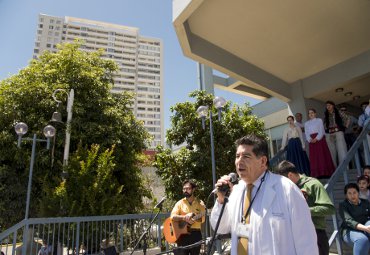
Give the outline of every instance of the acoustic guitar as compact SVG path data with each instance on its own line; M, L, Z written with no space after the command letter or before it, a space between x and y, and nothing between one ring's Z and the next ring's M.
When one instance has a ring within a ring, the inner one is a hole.
M170 216L164 221L163 226L163 233L167 242L170 243L176 243L180 236L184 234L190 234L190 230L191 225L184 221L173 221ZM201 213L201 214L196 215L191 218L195 221L199 220L201 218L205 215L205 213Z

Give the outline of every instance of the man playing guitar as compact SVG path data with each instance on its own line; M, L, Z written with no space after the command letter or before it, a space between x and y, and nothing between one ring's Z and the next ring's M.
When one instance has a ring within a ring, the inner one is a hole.
M201 224L205 221L205 207L203 201L202 201L194 197L194 192L196 188L196 184L190 180L185 180L183 183L183 193L185 197L177 202L174 207L171 213L171 217L172 221L182 223L187 223L189 233L180 235L176 242L178 246L184 246L189 245L202 240L201 228ZM179 249L175 251L175 255L189 255L198 255L200 252L200 245L190 249Z

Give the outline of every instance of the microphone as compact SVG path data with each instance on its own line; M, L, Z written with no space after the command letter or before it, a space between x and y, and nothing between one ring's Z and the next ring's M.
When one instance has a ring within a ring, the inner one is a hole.
M227 185L223 185L220 187L218 187L213 190L212 193L215 194L218 192L226 192L228 191L230 187ZM233 173L229 173L228 175L230 178L230 182L234 185L238 183L238 178L236 173L232 172Z
M163 207L162 206L162 205L166 199L166 197L164 197L155 205L154 209L159 208Z

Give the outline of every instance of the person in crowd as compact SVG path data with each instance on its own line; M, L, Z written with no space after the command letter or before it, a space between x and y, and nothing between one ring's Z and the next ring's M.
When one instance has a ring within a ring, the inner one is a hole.
M341 231L343 239L347 244L353 245L353 255L364 255L369 253L370 247L370 205L369 201L365 199L361 199L359 196L359 186L355 183L349 183L344 187L344 191L346 198L344 201L339 204L339 213L343 221L341 227Z
M363 175L369 176L368 177L369 179L369 183L368 187L370 190L370 165L365 165L363 169Z
M363 170L363 174L368 176L370 179L370 165L365 165L367 166L364 166Z
M295 125L301 129L303 135L304 137L304 124L302 122L302 113L299 113L299 112L295 114Z
M329 196L321 182L314 178L299 174L299 172L294 164L288 161L284 160L278 166L276 173L288 178L297 185L304 195L308 204L310 211L312 220L314 224L316 230L317 238L317 242L320 255L329 255L329 241L328 237L326 233L326 216L329 216L335 213L335 208Z
M201 224L205 222L205 207L204 202L196 198L194 193L196 190L196 183L191 180L185 180L182 185L184 198L178 201L175 205L171 213L171 217L174 222L180 222L188 224L190 230L189 234L182 234L176 242L178 247L187 246L193 244L202 240L201 228ZM197 255L200 253L200 249L201 245L194 247L190 249L175 249L174 253L183 255L184 254Z
M305 124L305 128L306 138L309 143L309 148L310 172L312 177L323 178L331 176L335 169L331 155L326 142L324 128L322 120L320 118L316 118L316 110L312 108L308 110L309 120Z
M231 255L249 254L258 255L266 254L313 255L318 254L317 239L314 226L312 222L308 206L301 192L297 186L285 177L273 173L268 170L268 147L266 139L256 135L251 134L236 140L237 149L235 162L236 170L240 178L238 185L232 185L229 176L222 176L215 185L218 190L216 201L211 213L210 221L214 230L220 217L217 233L222 234L231 233ZM225 194L220 187L227 185L231 191L229 198ZM223 214L221 216L222 208L224 208Z
M360 131L362 131L363 127L364 127L366 122L370 119L370 106L368 102L363 102L361 105L362 110L362 114L359 116L358 120L358 124L360 128ZM369 148L370 148L370 131L367 136L367 140Z
M359 187L359 197L363 199L366 199L370 201L370 190L368 189L370 181L368 176L366 175L362 175L357 178L357 184Z
M299 112L295 114L295 125L299 127L300 128L301 128L303 139L305 141L305 145L306 149L305 151L307 155L309 155L308 144L307 140L306 139L304 126L302 113Z
M299 170L306 175L310 177L310 170L309 161L306 153L305 152L305 142L302 133L301 129L294 124L294 117L290 115L287 119L289 126L284 130L282 140L282 144L281 149L284 149L287 145L287 157L286 155L287 160L291 162L296 165Z
M53 249L52 245L48 244L47 239L46 241L44 238L43 243L39 251L38 250L38 255L52 255L53 253Z
M339 112L337 108L335 107L335 103L331 101L327 101L326 104L325 117L324 124L326 135L326 140L333 160L335 167L339 164L344 160L347 153L347 146L345 141L344 134L345 129L349 124L349 119L343 112Z
M369 103L368 102L364 102L362 103L361 104L362 113L359 117L358 120L358 124L360 127L364 127L364 125L367 119L370 118L370 113L366 113L366 109L369 108Z
M348 113L347 108L346 106L341 106L339 109L340 112L344 114L344 116L347 116L347 118L345 122L347 125L344 132L344 135L347 146L348 151L356 140L355 130L356 130L358 120L355 117Z

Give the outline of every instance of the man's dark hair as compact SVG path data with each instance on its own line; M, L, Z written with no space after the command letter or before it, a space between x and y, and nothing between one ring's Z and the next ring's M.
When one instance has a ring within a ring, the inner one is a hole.
M183 181L182 186L184 186L186 184L190 184L192 188L193 189L197 187L196 183L192 180L187 180L189 179Z
M334 102L329 100L325 102L327 103L325 104L330 104L334 106L335 107L336 106Z
M294 122L295 119L293 115L289 115L288 117L287 115L287 120L289 120L289 118L292 118Z
M366 169L370 169L370 165L366 165L363 167L363 171Z
M362 108L365 104L367 106L369 103L370 102L362 102L360 106Z
M314 108L310 108L309 107L308 112L310 111L314 111L312 112L317 113L315 109Z
M364 180L368 182L369 184L370 182L369 177L366 175L362 175L357 178L357 183L362 180Z
M289 172L298 174L298 172L295 166L292 162L286 160L282 160L284 161L280 162L275 172L276 173L280 175L286 176L287 177Z
M343 121L341 117L337 108L336 107L334 102L332 101L327 101L326 104L330 104L334 106L334 110L335 122L337 126L338 126L340 131L344 131L345 129L344 124L343 126ZM329 126L330 122L329 119L329 111L326 109L324 113L324 122L325 132L328 133L329 133Z
M344 193L346 196L348 189L353 188L357 190L357 192L359 192L359 188L357 184L355 183L347 183L349 184L345 185L344 189Z
M237 147L241 145L248 145L253 147L252 151L257 157L266 156L267 160L267 164L265 165L269 166L268 146L267 141L266 139L260 136L253 134L249 134L235 141L235 143L236 147Z

